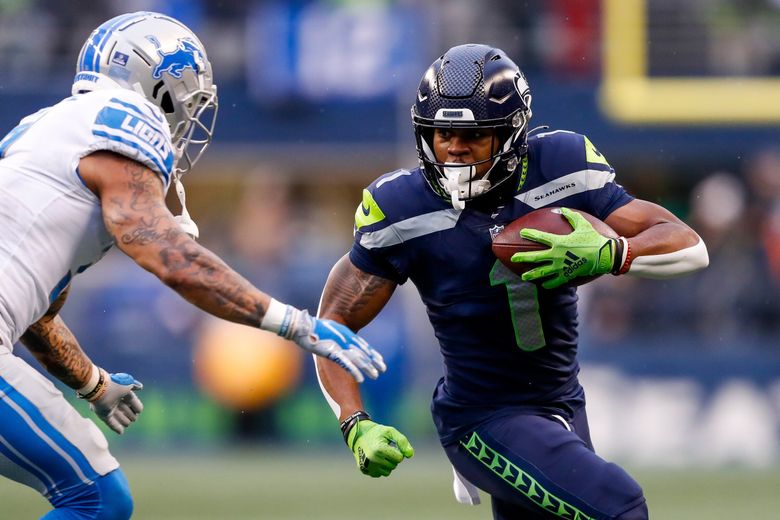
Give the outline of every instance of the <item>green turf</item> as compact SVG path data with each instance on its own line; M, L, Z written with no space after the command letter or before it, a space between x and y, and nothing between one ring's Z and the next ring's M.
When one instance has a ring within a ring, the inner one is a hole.
M436 446L420 446L414 459L405 462L391 478L373 479L359 475L348 453L339 446L333 446L334 454L304 446L295 451L270 449L237 451L218 455L153 455L133 453L118 454L136 496L136 520L244 520L265 519L284 520L301 519L330 520L439 519L446 520L487 519L491 518L489 502L477 507L458 505L452 497L450 468ZM759 520L777 518L780 507L780 467L771 471L721 470L704 471L682 470L643 470L632 472L644 486L654 520L708 520L746 518ZM0 478L0 518L12 520L36 519L48 509L46 502L31 490Z

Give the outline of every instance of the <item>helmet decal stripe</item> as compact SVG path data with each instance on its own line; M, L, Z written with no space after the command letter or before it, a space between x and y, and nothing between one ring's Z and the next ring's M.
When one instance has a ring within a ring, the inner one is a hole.
M97 53L95 55L92 70L98 70L99 61L106 45L114 31L127 22L129 22L146 17L150 13L146 12L140 12L138 13L133 13L120 16L114 19L114 23L109 27L107 29L102 40L98 45Z
M82 52L81 59L78 70L81 71L91 71L95 70L91 67L95 52L95 46L103 34L99 27L94 33L92 39L89 44L85 46ZM90 63L90 67L87 66L87 63Z
M101 25L94 31L90 43L85 46L78 71L97 71L99 62L98 46L107 40L120 19L127 17L129 15L121 15L110 20Z

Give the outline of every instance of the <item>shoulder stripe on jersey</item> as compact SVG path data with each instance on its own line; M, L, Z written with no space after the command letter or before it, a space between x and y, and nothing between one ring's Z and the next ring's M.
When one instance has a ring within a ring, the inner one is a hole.
M173 167L173 153L171 144L165 133L152 122L145 118L140 117L124 109L119 109L110 105L103 108L97 115L93 128L93 134L105 137L110 136L116 141L133 143L133 147L144 151L146 155L155 158L154 162L160 166L160 171L167 177Z
M156 170L163 176L164 183L167 187L169 180L170 172L172 168L172 156L167 159L164 166L160 161L159 154L154 154L148 151L148 147L141 145L133 140L128 134L119 134L115 135L103 130L93 129L93 134L100 137L104 137L110 140L130 147L140 153L154 165Z
M558 134L559 133L574 134L576 133L569 130L551 130L553 131L546 132L542 132L533 134L533 137L541 138L552 135Z
M614 181L615 173L611 171L604 171L588 169L572 173L551 181L533 189L515 196L516 199L536 209L546 206L572 195L602 188L607 184Z
M455 227L462 211L454 209L447 209L416 216L396 223L377 231L362 234L359 241L360 245L368 249L372 249L392 246L415 238Z
M151 111L145 111L136 105L122 101L116 98L111 98L107 104L107 106L115 109L119 111L124 111L128 110L134 113L134 116L144 120L144 122L152 127L157 131L162 133L162 127L163 119L159 116ZM153 119L150 119L149 115L153 116Z
M144 111L137 106L127 102L121 100L117 98L111 98L109 103L115 103L125 108L135 111L141 117L147 117L151 116L160 123L163 123L163 117L157 113L153 110Z
M406 170L400 170L378 181L376 185L376 189L380 187L384 184L393 181L399 177L404 176L411 175L411 172Z

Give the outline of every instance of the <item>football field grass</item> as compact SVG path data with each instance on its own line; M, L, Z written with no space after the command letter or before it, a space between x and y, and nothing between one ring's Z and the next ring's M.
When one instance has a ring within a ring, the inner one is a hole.
M458 520L491 518L489 500L483 496L483 504L475 507L456 504L451 491L451 471L436 446L420 446L414 458L406 462L389 478L373 479L360 475L354 467L351 455L338 445L329 450L303 446L297 449L255 449L207 454L178 454L118 453L133 490L136 505L134 518L140 520L293 520L346 520L427 519ZM637 470L631 471L644 487L654 520L697 520L740 519L767 520L780 518L780 467L773 470ZM48 504L30 489L0 478L0 518L10 520L35 519L48 510Z

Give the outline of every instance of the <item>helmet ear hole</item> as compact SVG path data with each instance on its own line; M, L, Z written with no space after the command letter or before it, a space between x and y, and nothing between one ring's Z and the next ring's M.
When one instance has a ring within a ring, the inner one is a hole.
M158 103L163 112L167 114L173 113L175 110L172 99L168 90L167 89L160 95L160 91L165 85L163 81L158 81L154 86L152 92L152 96Z
M165 113L168 114L172 113L175 111L174 107L170 93L167 91L163 93L160 103L160 106Z

